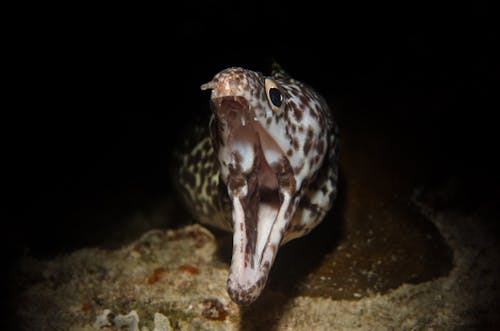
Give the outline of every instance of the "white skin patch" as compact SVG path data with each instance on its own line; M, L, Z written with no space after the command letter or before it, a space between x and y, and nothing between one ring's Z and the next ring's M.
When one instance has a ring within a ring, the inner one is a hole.
M282 157L282 153L278 151L271 149L264 149L263 151L266 160L269 165L272 165L279 162Z
M259 207L258 216L259 220L265 220L258 223L258 233L270 233L273 225L278 213L278 209L274 206L265 203L261 203ZM257 236L256 256L261 256L267 241L267 238L263 236Z
M234 152L236 152L240 155L241 159L239 161L239 165L244 173L248 171L252 168L254 161L255 157L254 152L254 148L252 144L240 141L239 141L231 145L232 157L232 162L235 167L238 160L236 160Z

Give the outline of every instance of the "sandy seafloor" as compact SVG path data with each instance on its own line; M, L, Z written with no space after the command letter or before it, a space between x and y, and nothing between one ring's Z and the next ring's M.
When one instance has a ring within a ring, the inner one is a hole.
M328 290L319 293L304 290L315 281L308 275L295 280L303 284L294 292L283 291L271 281L261 298L250 307L241 309L229 299L225 289L228 261L218 253L218 247L226 239L218 233L217 239L208 229L196 224L173 230L158 229L142 233L139 238L117 249L85 248L49 260L23 259L16 278L20 290L17 305L17 325L24 330L142 330L319 330L494 330L500 326L498 315L499 279L500 272L497 256L500 249L493 230L481 212L466 214L447 209L436 210L425 196L419 199L417 193L412 202L437 229L452 252L452 265L445 274L421 282L401 284L379 292L376 282L363 286L348 299L335 298L335 291L328 297ZM319 273L326 257L310 273ZM319 276L323 280L333 284L335 279ZM342 270L339 276L335 283L342 283ZM271 278L287 276L272 274ZM400 269L393 273L406 273Z

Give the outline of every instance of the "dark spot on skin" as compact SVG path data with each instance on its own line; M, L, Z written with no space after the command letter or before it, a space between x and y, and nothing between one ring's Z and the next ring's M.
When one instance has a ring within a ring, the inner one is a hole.
M201 175L202 181L205 177L206 179L207 172L207 168L204 166L199 167L202 168L199 171L200 177Z
M290 219L291 217L292 212L295 208L295 205L294 204L290 204L287 209L285 213L285 219ZM285 232L286 230L286 226L284 230Z
M311 147L311 145L312 143L310 138L308 137L307 137L303 147L304 154L306 155L308 154Z
M325 195L326 195L328 191L326 184L325 186L324 184L321 188L321 190L324 196Z
M272 117L270 117L266 119L266 124L269 126L270 125L272 121Z
M281 188L286 190L287 191L293 193L291 194L295 193L295 187L296 183L294 173L289 163L282 160L275 169L277 171L278 175L278 182ZM283 197L281 191L280 194L280 198L282 201Z
M329 201L333 201L335 199L336 195L336 191L334 190L333 190L329 193L328 197Z
M292 157L293 155L294 154L292 149L288 149L287 154L287 156Z
M297 173L298 173L302 170L304 163L301 163L300 165L294 168L294 172Z
M239 166L242 160L242 156L241 155L238 151L235 151L231 154L233 154L235 162L236 163L238 168L239 168Z
M311 203L309 199L304 197L301 201L299 207L300 205L300 208L309 210L311 213L311 217L315 218L319 213L320 211L317 205L312 203Z
M258 234L258 217L257 213L258 209L257 207L260 201L261 197L260 190L256 190L257 184L257 175L252 175L247 179L248 187L248 192L252 192L244 198L240 199L244 211L245 223L245 232L247 240L247 244L245 248L245 258L251 257L250 264L253 269L255 263L254 259L256 243Z
M210 182L209 184L208 182L206 189L207 195L211 196L216 192L216 188L214 184L212 183L214 182Z
M322 140L320 140L317 145L317 151L321 156L324 152L324 141Z
M187 171L183 171L181 174L181 175L185 181L187 185L187 186L191 187L195 187L196 185L196 178L191 172Z
M242 80L242 75L239 73L235 75L234 79L238 85L240 85Z
M294 107L293 108L294 117L299 121L303 120L302 119L302 115L303 115L301 110L296 106Z
M294 225L291 229L292 232L298 233L302 233L304 228L305 227L301 224L296 224L298 225Z
M299 143L297 138L293 138L292 145L293 143L293 148L296 150L300 149L299 148Z
M191 163L194 163L196 166L200 161L202 155L201 154L201 153L200 149L197 150L192 155L191 159Z
M302 93L299 97L301 102L304 104L302 105L308 105L310 101L310 99L304 95Z
M228 183L229 188L233 194L235 196L246 183L246 181L244 177L240 176L231 176Z
M264 95L264 88L260 88L256 89L256 98L259 100L261 100L265 98Z
M320 136L321 136L325 135L326 127L325 123L322 121L319 122L320 126Z
M314 103L314 108L318 114L322 113L323 108L321 104L317 103Z
M252 303L256 298L255 292L257 287L254 285L246 291L245 291L241 289L234 289L228 286L228 293L232 300L239 304L240 305L248 305Z
M207 150L209 150L210 146L211 148L211 143L209 139L207 139L203 142L202 147L202 149Z
M307 136L311 138L312 139L314 132L312 127L310 126L309 125L307 132Z
M307 133L306 140L304 144L303 150L306 155L308 154L312 144L313 132L312 128L310 127L309 126Z

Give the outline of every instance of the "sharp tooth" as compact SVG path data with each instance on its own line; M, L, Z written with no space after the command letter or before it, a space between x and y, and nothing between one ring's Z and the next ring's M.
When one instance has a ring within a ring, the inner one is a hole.
M242 126L245 126L246 125L246 121L244 116L241 117L241 122Z

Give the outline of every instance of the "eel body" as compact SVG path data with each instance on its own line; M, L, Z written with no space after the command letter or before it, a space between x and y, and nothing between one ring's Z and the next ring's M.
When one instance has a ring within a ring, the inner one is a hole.
M202 85L201 90L211 90L210 104L212 112L210 120L203 126L195 127L176 156L175 179L181 198L195 219L202 223L233 232L233 252L227 287L231 299L241 305L249 304L257 299L265 285L270 270L280 246L292 239L306 235L320 222L331 207L337 193L338 171L338 133L329 108L321 96L308 86L292 78L276 65L270 76L237 67L228 68L216 74L210 82Z

